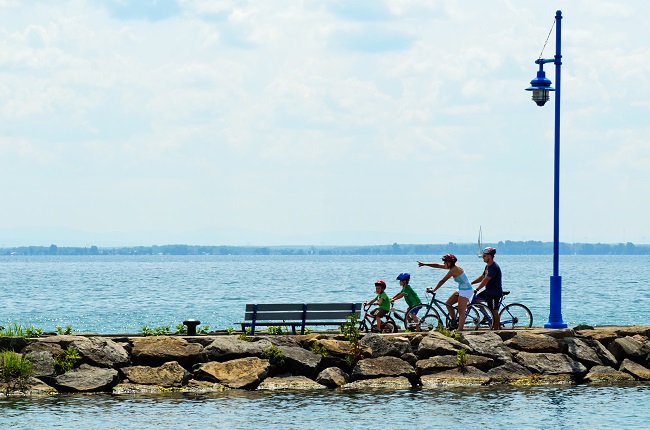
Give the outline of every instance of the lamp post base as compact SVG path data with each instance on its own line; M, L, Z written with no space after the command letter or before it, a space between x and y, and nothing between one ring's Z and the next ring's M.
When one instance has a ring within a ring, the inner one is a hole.
M562 280L561 276L550 276L550 309L549 320L544 326L544 328L550 328L556 329L568 328L567 324L563 322L561 310L561 300Z

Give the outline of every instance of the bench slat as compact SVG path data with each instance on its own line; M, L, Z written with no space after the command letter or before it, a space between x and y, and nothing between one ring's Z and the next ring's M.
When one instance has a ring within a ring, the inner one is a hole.
M257 308L258 312L261 311L303 311L303 304L289 304L285 303L283 304L257 304ZM255 304L246 304L246 312L253 312Z
M361 309L361 303L309 303L307 305L308 312L309 310L324 311L334 311L339 310L352 311L352 306L354 305L357 312Z
M302 321L303 315L302 310L298 312L293 311L291 312L272 312L258 311L256 315L256 320L275 320L279 321L288 320L293 320ZM249 321L253 319L253 312L248 313L248 311L245 315L245 320Z
M311 320L322 319L334 319L345 320L349 316L354 314L350 311L337 311L333 312L319 311L307 311L305 320L311 322Z

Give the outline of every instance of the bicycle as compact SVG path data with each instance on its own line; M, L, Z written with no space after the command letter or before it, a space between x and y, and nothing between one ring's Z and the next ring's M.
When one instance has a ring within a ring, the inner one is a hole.
M396 309L393 301L391 304L391 309L388 315L390 315L401 322L402 322L406 330L414 331L419 324L414 322L411 317L409 317L408 311L413 309L417 306L415 306L409 309L405 310Z
M428 303L423 303L409 308L404 315L410 314L413 309L419 307L421 308L417 315L419 322L418 322L420 331L433 331L439 326L443 325L442 322L441 313L445 318L445 322L444 326L448 329L453 329L457 328L457 320L452 321L447 310L447 306L446 302L436 299L436 294L428 289L424 292L429 296ZM468 304L465 314L465 326L478 330L480 323L480 315L477 309L473 305ZM412 330L417 324L403 320L405 329ZM456 311L458 316L457 305L453 306Z
M532 313L525 305L518 303L504 304L504 297L510 293L510 290L503 290L498 306L500 319L500 328L528 328L532 327L533 319ZM481 317L482 317L479 326L491 329L493 324L491 311L486 305L479 301L475 294L470 303L478 309Z
M364 305L364 315L359 325L359 331L367 332L372 331L376 329L375 324L375 316L370 313L369 311L372 305ZM391 315L389 311L383 318L385 320L382 324L382 333L396 333L398 330L397 325L390 315Z

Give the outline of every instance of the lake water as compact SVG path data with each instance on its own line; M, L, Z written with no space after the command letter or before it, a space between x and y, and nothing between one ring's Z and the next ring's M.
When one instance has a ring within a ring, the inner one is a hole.
M397 274L408 270L412 275L411 285L420 293L445 274L441 269L417 268L416 259L431 261L432 256L108 256L50 257L0 256L0 326L8 323L32 325L51 332L55 326L73 326L73 330L106 333L136 333L142 327L175 326L187 318L196 318L213 329L237 328L247 302L293 302L362 301L374 297L374 280L386 279L389 295L398 291ZM68 395L36 399L0 399L0 428L95 428L99 429L256 428L300 429L311 428L368 429L380 415L390 427L443 428L497 428L501 427L585 429L598 428L644 428L650 420L648 405L650 386L647 382L612 386L539 387L527 388L502 387L366 392L233 392L211 395L122 396L100 395ZM649 295L643 293L650 282L650 256L561 256L560 273L563 278L563 319L570 327L579 324L650 324ZM504 275L504 288L511 290L510 300L526 304L533 312L535 325L541 325L548 320L549 277L552 271L552 256L502 256L497 256ZM461 256L459 262L471 279L480 273L484 264L476 256ZM451 281L439 291L445 297L454 290Z

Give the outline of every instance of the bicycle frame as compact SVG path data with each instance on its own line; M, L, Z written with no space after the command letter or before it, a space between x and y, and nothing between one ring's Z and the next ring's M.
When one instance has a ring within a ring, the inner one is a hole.
M363 310L364 310L364 314L360 321L359 326L359 330L369 332L374 326L376 321L375 316L371 314L370 310L373 305L364 305ZM397 327L396 323L392 320L391 316L392 312L392 306L391 309L385 316L381 317L382 323L382 332L389 332L387 333L397 332ZM392 330L386 331L386 326L392 326ZM375 309L378 306L374 305Z
M522 327L528 327L532 326L532 315L527 307L519 303L506 303L504 299L511 291L504 290L499 300L497 308L500 316L499 329L509 326L514 327L519 324L523 324ZM480 324L482 326L486 325L491 328L493 324L492 316L492 312L485 304L483 300L478 299L475 294L470 303L479 306L476 306L483 317ZM520 317L518 316L519 312L515 310L525 311ZM512 314L514 310L515 315Z

